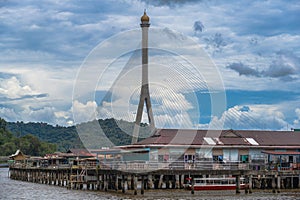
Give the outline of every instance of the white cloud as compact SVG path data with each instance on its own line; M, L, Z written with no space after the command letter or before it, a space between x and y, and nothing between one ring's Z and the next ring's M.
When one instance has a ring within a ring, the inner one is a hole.
M295 56L292 52L287 51L285 52L281 51L276 53L276 57L275 58L266 70L262 70L254 69L241 63L233 63L227 66L227 68L229 68L239 73L239 75L251 76L260 77L264 77L279 78L286 81L294 81L292 80L299 76L300 68L299 69L300 63L300 57Z
M297 117L294 121L294 125L298 126L300 123L300 108L296 108L295 110L296 116Z
M20 81L14 76L9 79L0 79L0 94L7 97L12 99L19 98L23 97L27 95L35 95L39 94L35 91L33 91L29 85L21 85Z
M187 112L182 112L184 113L178 113L174 115L171 115L167 113L165 114L156 115L155 118L156 123L156 127L163 128L192 128L193 124L191 119Z
M35 108L30 106L22 105L24 106L10 108L2 107L0 107L0 113L1 117L8 121L14 121L35 122L47 122L53 125L59 124L64 126L71 125L72 125L73 120L69 117L65 117L71 115L71 112L67 113L66 111L66 116L63 116L56 114L62 112L57 110L55 107L46 106L44 107Z
M72 110L74 118L75 123L85 122L94 120L94 118L95 120L97 115L96 110L97 106L96 102L89 101L85 103L86 104L80 102L76 100L73 103Z
M5 118L3 119L10 121L14 121L22 119L22 117L21 119L19 115L17 115L17 113L13 110L15 109L11 108L0 107L0 112L1 118Z
M247 107L249 108L244 110L245 106L235 106L229 109L219 118L214 117L211 122L210 127L220 127L220 124L225 123L223 128L228 129L258 129L281 130L286 130L289 125L288 121L286 123L285 117L282 111L280 111L277 107L268 105L252 105Z
M8 72L9 76L7 75L2 78L0 82L0 101L2 106L2 110L6 110L5 114L1 115L9 121L43 121L52 124L68 125L68 121L72 121L70 107L71 109L72 89L72 80L74 76L74 69L52 68L48 68L44 66L25 66L16 65L13 67L5 67L1 68L0 72L5 75L4 72ZM65 113L65 116L62 116L61 113Z
M116 33L134 28L139 29L139 22L142 11L146 6L151 22L150 31L155 27L168 27L165 31L172 29L180 32L184 35L192 36L209 54L218 67L212 71L207 65L200 69L201 74L204 78L202 83L194 76L180 72L184 75L182 79L168 79L158 82L168 86L173 93L173 97L162 92L166 96L163 101L159 99L159 92L152 95L166 108L171 111L178 109L177 115L181 115L181 111L195 108L193 103L186 101L180 92L187 88L180 82L189 77L188 82L193 87L204 87L203 82L214 88L223 88L223 84L215 85L216 75L220 74L227 89L258 90L271 90L275 88L279 90L299 91L299 60L300 56L299 41L299 8L296 1L288 4L284 1L249 1L244 2L228 1L224 2L208 1L133 1L91 1L87 2L75 1L53 1L49 0L38 4L34 1L5 2L1 3L0 17L1 21L0 53L1 57L0 66L1 72L14 74L16 81L12 77L8 86L2 82L0 94L8 98L20 98L26 95L48 94L48 97L22 100L17 103L2 100L3 108L12 119L29 119L28 115L34 119L44 114L46 119L55 123L55 119L64 124L70 119L70 110L72 98L72 86L76 73L76 69L82 60L95 45ZM183 47L179 37L174 40L162 37L154 40L159 48L167 48L171 46L190 61L201 60L193 55L193 48L187 48ZM82 87L84 95L91 95L97 88L106 89L113 76L107 76L99 85L87 84ZM133 87L127 90L121 87L118 95L125 97L114 100L111 106L118 107L130 107L125 91L131 94ZM226 67L233 63L240 63L232 67L238 72L255 75L251 77L240 76ZM85 77L97 80L101 74L101 70L90 70L95 74ZM140 36L123 41L124 46L140 40ZM85 101L78 101L78 107L83 108L90 106L82 102L94 102L92 98ZM254 113L248 114L254 118L264 115L250 106ZM130 108L125 111L130 119L134 118L134 109ZM277 115L273 110L272 115L279 120L277 124L284 124L279 119L284 120L283 116ZM164 73L175 72L179 66L170 66ZM156 70L152 75L158 78L163 78L160 70ZM285 116L295 116L295 109L288 112L283 112ZM120 49L110 48L103 55L111 54ZM237 110L238 118L245 118L246 113ZM102 67L104 61L96 64L95 69ZM263 77L254 76L260 71ZM20 117L22 109L27 114ZM160 114L166 118L173 116ZM166 40L164 43L157 39ZM112 74L117 72L111 69ZM232 109L227 111L234 113ZM31 110L34 114L30 115Z
M54 112L54 114L56 118L60 118L69 119L70 117L70 112L62 111L56 111L58 112Z

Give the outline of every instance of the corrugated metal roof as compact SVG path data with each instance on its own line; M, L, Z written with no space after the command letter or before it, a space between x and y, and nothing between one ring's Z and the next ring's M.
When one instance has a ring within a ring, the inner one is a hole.
M300 152L292 151L284 151L286 152L279 151L281 152L277 151L262 151L262 153L273 155L300 155Z
M90 153L87 149L71 149L66 153L72 153L76 155L76 156L85 157L93 157L94 155Z
M208 144L204 139L204 137L211 138L218 138L219 142L214 139L217 145L226 145L224 146L232 145L255 146L299 146L300 149L300 133L291 131L271 131L249 130L208 130L199 130L177 129L158 129L155 136L150 137L143 140L135 144L140 144L145 145L149 144L166 145L166 144L173 145L197 145Z

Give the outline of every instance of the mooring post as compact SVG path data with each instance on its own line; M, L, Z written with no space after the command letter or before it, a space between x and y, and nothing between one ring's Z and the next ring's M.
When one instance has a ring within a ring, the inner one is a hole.
M122 193L125 193L125 175L122 175Z
M276 188L275 177L276 179L275 175L272 177L272 192L275 193L276 193L275 186Z
M103 173L101 176L101 190L104 190L105 188L105 176Z
M133 178L134 184L133 183L134 191L134 195L137 195L137 182L138 180L136 175L135 174Z
M69 185L70 179L70 174L67 172L66 171L65 178L65 184L67 187L68 189Z
M191 194L194 194L194 187L195 181L194 180L194 176L192 176L191 179Z
M131 175L127 175L127 190L131 190L132 188L132 184L130 183L132 183L131 179L132 179Z
M108 191L108 176L110 175L104 175L104 191L108 192L106 191Z
M99 178L99 167L98 169L99 165L97 165L96 168L96 181L95 190L99 190L100 189L99 184L100 183Z
M115 189L117 192L118 188L118 183L119 185L118 180L118 175L115 175Z
M58 186L62 186L62 178L61 171L59 171L58 174Z
M236 194L240 194L240 175L237 175L236 178Z
M249 175L249 184L248 182L249 192L251 195L252 191L252 175Z
M48 172L48 184L51 185L52 183L52 172Z
M141 193L143 196L144 192L145 184L144 179L144 175L142 175L141 180Z
M180 176L180 188L184 188L184 179L185 175L184 174Z
M58 174L59 176L58 171L55 171L54 174L54 184L52 185L58 185Z
M131 189L134 190L134 175L131 175Z
M100 178L98 168L96 170L96 177L97 175L96 180L97 178L96 185L96 190L100 190Z
M161 189L162 188L163 180L163 175L160 175L159 183L158 184L158 188Z
M148 189L152 189L153 188L153 184L152 175L148 175L147 188Z
M166 184L166 189L169 189L170 188L169 175L166 175L165 178L166 182L165 186Z
M175 175L175 188L178 189L180 188L179 175Z
M277 177L277 193L280 193L280 191L281 179L279 175Z
M245 194L248 194L249 192L249 183L248 185L249 181L249 176L246 176L245 179L245 183L244 181L245 187Z

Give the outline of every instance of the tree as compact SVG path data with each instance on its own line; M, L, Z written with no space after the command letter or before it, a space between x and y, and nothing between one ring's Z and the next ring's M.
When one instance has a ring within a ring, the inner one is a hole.
M6 128L7 124L5 120L1 118L0 119L0 130L6 131Z
M12 154L16 152L17 149L19 149L26 154L36 156L41 156L46 154L47 153L53 153L57 148L56 144L52 144L45 142L40 141L37 137L31 134L28 134L22 137L18 137L14 136L11 132L7 130L7 123L4 119L0 118L0 156L7 156Z

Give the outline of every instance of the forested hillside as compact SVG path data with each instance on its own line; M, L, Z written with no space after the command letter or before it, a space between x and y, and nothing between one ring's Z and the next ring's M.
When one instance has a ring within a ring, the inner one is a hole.
M50 125L46 123L37 123L31 122L27 123L19 122L8 122L7 125L7 129L13 133L15 137L21 137L26 135L31 134L37 137L43 141L58 145L57 146L57 150L60 151L65 151L71 148L82 148L83 146L76 132L76 128L73 126L69 127L55 126Z
M16 152L17 149L21 149L25 154L35 156L44 155L48 153L54 152L57 148L58 147L54 144L49 143L42 141L38 138L31 134L27 134L22 136L17 137L12 134L7 128L7 123L4 119L0 118L0 156L7 156L12 154Z
M108 119L100 119L80 124L76 126L65 127L61 126L53 126L46 123L35 123L31 122L27 123L21 122L7 122L6 128L17 138L23 137L29 134L31 134L36 137L45 142L47 142L58 145L56 151L66 151L71 148L81 148L86 147L81 141L82 138L85 144L89 143L88 144L88 148L101 148L102 146L125 145L131 143L131 134L133 130L134 123L122 120ZM150 134L147 124L142 124L142 127L140 133L141 138L148 137Z

